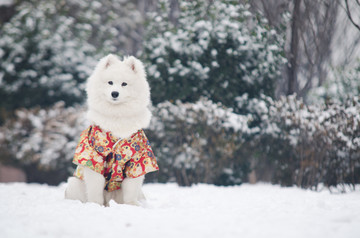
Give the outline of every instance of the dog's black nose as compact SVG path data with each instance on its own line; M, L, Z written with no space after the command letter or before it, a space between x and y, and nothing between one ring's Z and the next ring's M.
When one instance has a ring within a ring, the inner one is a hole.
M114 90L111 94L113 98L117 98L119 96L119 92L115 91Z

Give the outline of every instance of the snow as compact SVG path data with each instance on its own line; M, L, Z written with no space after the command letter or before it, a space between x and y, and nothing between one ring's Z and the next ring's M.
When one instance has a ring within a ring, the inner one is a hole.
M355 191L344 194L332 194L327 190L317 192L295 188L287 188L266 184L251 185L247 184L231 187L220 187L202 184L190 187L179 187L174 184L145 184L143 189L148 199L146 205L139 207L111 203L109 207L102 207L91 203L83 204L77 201L64 200L65 183L57 187L35 184L13 183L15 184L0 184L0 211L0 237L30 237L108 237L116 235L123 237L220 237L287 237L308 237L347 238L360 236L360 186Z

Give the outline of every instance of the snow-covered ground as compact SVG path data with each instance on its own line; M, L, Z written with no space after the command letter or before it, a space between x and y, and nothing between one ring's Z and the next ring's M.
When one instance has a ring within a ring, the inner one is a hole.
M16 184L0 184L0 237L4 238L13 237L69 237L73 238L86 237L147 237L168 238L179 237L183 238L204 237L228 238L267 237L332 238L360 237L360 186L353 192L342 194L330 194L328 190L317 192L303 190L296 188L282 188L278 186L264 184L250 185L246 184L232 187L218 187L210 185L199 185L185 188L172 184L144 184L144 192L148 198L147 203L144 207L137 207L112 203L110 207L101 207L95 204L83 204L77 201L65 200L63 195L66 184L56 187L34 184L14 183Z

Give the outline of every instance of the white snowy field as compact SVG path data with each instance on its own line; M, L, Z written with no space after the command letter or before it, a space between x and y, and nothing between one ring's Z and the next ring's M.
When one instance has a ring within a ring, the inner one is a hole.
M56 187L34 184L14 183L16 184L0 184L0 238L17 237L69 237L73 238L86 237L147 237L168 238L219 237L224 238L228 237L245 238L250 237L323 238L335 238L360 237L360 186L355 191L344 194L331 194L328 190L320 192L308 191L297 188L282 188L278 186L263 184L228 187L218 187L210 185L199 185L187 188L179 187L174 184L144 184L144 192L147 197L147 204L142 207L137 207L112 203L110 207L101 207L95 204L83 204L77 201L65 200L63 196L66 184Z

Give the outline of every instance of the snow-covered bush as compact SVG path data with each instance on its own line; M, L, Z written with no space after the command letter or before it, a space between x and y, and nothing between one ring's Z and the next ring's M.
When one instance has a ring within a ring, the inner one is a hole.
M52 184L57 184L66 179L72 166L71 161L81 132L86 126L85 116L83 114L84 110L79 107L71 107L65 108L63 102L58 102L51 108L46 110L38 108L16 110L16 119L9 121L0 128L0 150L2 155L0 158L0 163L10 164L24 169L27 175L29 182L44 182Z
M243 116L236 114L231 110L224 107L219 103L215 103L202 97L200 100L194 103L182 103L178 100L175 104L168 102L160 103L154 109L154 115L150 130L147 133L151 140L160 168L158 177L158 181L164 182L169 181L175 181L179 184L188 186L194 183L209 183L221 185L239 184L245 180L246 182L249 169L249 165L247 156L246 137L253 132L248 126L251 116Z
M0 104L2 108L11 109L40 105L50 105L61 99L71 102L83 98L83 83L96 62L92 57L95 53L96 49L85 40L77 37L76 33L83 36L89 33L85 26L81 24L77 24L75 19L65 15L67 13L59 14L62 5L53 1L30 1L21 3L17 10L18 12L12 19L1 28L0 49Z
M16 13L9 22L5 23L0 29L0 109L10 111L17 108L38 106L50 106L60 100L65 101L68 106L84 100L84 82L91 72L98 59L108 52L125 53L127 45L127 38L131 37L130 33L135 34L141 20L140 14L134 8L133 4L123 1L113 0L99 1L69 0L59 1L33 0L29 1L23 1L17 5Z
M148 73L152 88L152 95L155 105L165 100L180 100L184 102L195 102L201 97L206 97L215 102L219 102L228 107L236 109L235 97L248 93L250 98L257 97L261 94L272 96L274 92L275 82L280 77L280 69L284 61L282 54L283 42L275 31L269 28L261 16L255 16L248 10L248 6L240 4L236 1L223 0L219 1L180 1L180 12L176 24L171 23L168 18L170 12L169 1L161 0L158 13L150 14L144 48L143 57L148 64Z
M252 120L251 116L243 116L235 114L231 109L227 109L219 103L216 104L203 98L195 103L176 103L164 102L153 108L154 116L150 127L146 132L151 142L161 170L156 176L149 175L148 180L156 180L162 182L175 181L181 185L190 185L194 183L210 183L222 185L239 184L247 180L247 175L249 171L248 149L246 143L247 136L252 134L255 130L248 128L248 122ZM22 109L16 111L16 118L0 127L0 163L10 164L24 169L30 182L44 182L55 184L65 180L71 174L73 166L71 162L81 131L87 127L83 109L79 107L65 107L62 102L48 109Z
M284 97L279 100L274 100L266 96L250 99L244 95L236 99L240 107L251 113L249 115L240 115L218 103L202 98L195 103L169 102L160 103L152 108L154 116L150 127L146 132L151 142L160 167L159 173L147 177L148 181L176 182L183 186L201 182L222 185L240 184L248 179L248 173L254 168L258 179L285 185L295 185L305 188L316 188L320 183L330 187L342 184L360 184L360 97L355 97L342 104L325 104L321 106L307 105L294 96ZM16 111L16 118L0 127L0 163L11 164L22 168L26 171L29 181L45 182L55 184L65 180L67 176L71 174L73 166L71 162L80 133L86 126L83 107L64 107L64 103L59 103L48 109L24 109Z
M267 170L272 170L272 181L285 185L296 185L307 188L316 188L321 182L327 186L335 186L339 184L354 184L360 182L360 97L354 97L341 104L307 105L293 95L274 101L270 98L264 97L256 102L249 102L248 105L261 121L259 133L253 140L257 151L257 168L259 176Z

